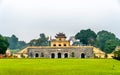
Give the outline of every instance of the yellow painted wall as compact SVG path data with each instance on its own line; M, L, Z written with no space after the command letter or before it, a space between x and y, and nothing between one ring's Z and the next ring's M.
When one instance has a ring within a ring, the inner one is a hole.
M113 58L114 54L112 52L111 54L107 54L108 59L109 58Z
M70 46L70 42L68 41L51 41L51 47L69 47ZM63 45L66 44L66 46ZM54 46L55 45L57 46ZM60 45L62 46L59 46Z
M105 58L105 53L101 50L98 48L94 47L93 50L95 57L96 58Z

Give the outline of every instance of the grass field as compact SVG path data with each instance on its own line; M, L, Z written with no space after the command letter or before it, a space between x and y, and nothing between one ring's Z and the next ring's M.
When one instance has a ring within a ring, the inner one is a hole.
M120 61L115 60L111 59L0 59L0 75L120 75Z

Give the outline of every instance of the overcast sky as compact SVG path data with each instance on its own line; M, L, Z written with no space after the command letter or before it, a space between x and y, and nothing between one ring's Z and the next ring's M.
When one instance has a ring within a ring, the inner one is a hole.
M44 33L48 36L50 36L50 35L54 37L56 33L62 32L66 34L68 36L72 36L74 35L82 29L87 29L89 28L95 31L96 32L103 30L106 30L115 33L118 38L120 38L120 0L0 0L0 34L4 35L5 36L10 36L13 34L15 34L21 40L29 41L34 38L38 38L40 33Z

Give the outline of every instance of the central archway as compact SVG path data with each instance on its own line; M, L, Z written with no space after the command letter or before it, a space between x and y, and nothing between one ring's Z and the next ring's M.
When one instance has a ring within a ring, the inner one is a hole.
M40 56L39 55L37 52L35 55L36 58Z
M55 58L55 54L53 53L51 53L51 58Z
M83 52L81 55L81 58L85 58L85 54Z
M61 53L58 53L58 58L61 58Z
M65 53L64 56L64 58L68 58L68 53Z

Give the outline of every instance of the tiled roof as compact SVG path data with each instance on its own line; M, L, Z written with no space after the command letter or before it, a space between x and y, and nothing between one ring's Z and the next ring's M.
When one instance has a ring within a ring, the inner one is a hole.
M16 53L19 54L26 54L27 52L28 47L27 47L22 50Z
M57 33L55 37L58 38L66 38L66 35L62 33L59 33L58 35Z
M93 48L94 53L101 54L105 54L105 52L104 52L98 48L94 47L94 50Z

